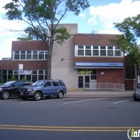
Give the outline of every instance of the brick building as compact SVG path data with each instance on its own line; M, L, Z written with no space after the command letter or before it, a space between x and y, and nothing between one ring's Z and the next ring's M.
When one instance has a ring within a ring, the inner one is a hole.
M103 34L82 34L78 33L78 28L77 24L62 24L58 26L65 26L71 34L75 34L70 39L66 40L64 44L61 46L55 42L54 45L52 57L52 79L63 79L69 89L77 89L81 88L92 89L97 87L101 84L116 84L124 86L125 78L125 57L123 53L118 47L112 45L109 40L115 37L117 35ZM47 67L47 57L48 53L46 44L42 41L13 41L12 44L11 60L0 60L0 71L1 73L0 78L6 81L10 80L11 77L14 76L19 80L24 78L30 81L35 81L41 79L46 79ZM23 68L23 73L18 73L19 64L22 64Z

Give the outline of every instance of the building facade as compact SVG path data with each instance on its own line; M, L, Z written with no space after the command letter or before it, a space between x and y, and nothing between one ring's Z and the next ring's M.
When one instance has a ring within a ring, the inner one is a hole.
M78 34L78 28L77 24L62 24L58 26L63 26L67 28L70 34L72 34L71 38L65 41L65 42L62 46L56 43L54 45L52 56L52 71L51 75L52 79L62 79L66 84L69 89L95 89L100 86L104 86L107 84L111 86L116 84L117 86L122 85L116 88L123 88L125 80L125 57L123 53L118 47L114 46L110 43L110 39L116 38L116 35L104 34ZM9 59L5 59L0 61L0 76L1 80L9 81L12 76L14 76L19 80L24 79L35 82L34 81L42 79L46 79L47 69L47 59L48 53L46 44L42 41L13 41L12 44L11 60ZM23 66L22 72L19 73L19 66Z

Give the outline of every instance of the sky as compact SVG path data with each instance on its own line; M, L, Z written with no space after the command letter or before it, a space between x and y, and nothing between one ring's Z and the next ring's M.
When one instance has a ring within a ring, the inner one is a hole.
M117 34L120 32L115 28L113 23L118 23L122 22L125 18L130 17L137 16L140 12L140 0L88 0L90 4L89 8L83 11L77 16L73 15L72 13L68 13L61 21L61 23L74 23L78 24L78 32L81 33L90 33L109 34ZM3 16L6 12L3 6L7 3L11 2L11 0L5 0L0 2L0 60L3 58L7 57L11 57L11 51L12 41L16 41L19 36L20 38L23 34L22 30L23 31L27 26L24 24L18 21L10 21L5 18Z

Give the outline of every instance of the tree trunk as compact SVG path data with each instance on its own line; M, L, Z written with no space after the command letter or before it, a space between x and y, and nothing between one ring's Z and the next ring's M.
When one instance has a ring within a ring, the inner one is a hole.
M52 62L51 64L52 60L52 52L53 46L53 42L50 38L50 40L48 48L48 53L47 66L47 79L50 80L51 78L51 68Z

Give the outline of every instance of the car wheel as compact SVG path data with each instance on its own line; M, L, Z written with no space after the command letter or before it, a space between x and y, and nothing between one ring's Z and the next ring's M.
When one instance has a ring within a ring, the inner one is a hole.
M138 100L135 95L134 93L133 95L133 99L136 101L138 101Z
M57 95L57 98L61 99L61 97L62 99L64 95L62 91L59 91Z
M1 97L1 98L5 100L8 99L10 95L9 91L3 91Z
M41 98L41 93L39 92L35 92L34 95L34 99L35 101L39 101Z

